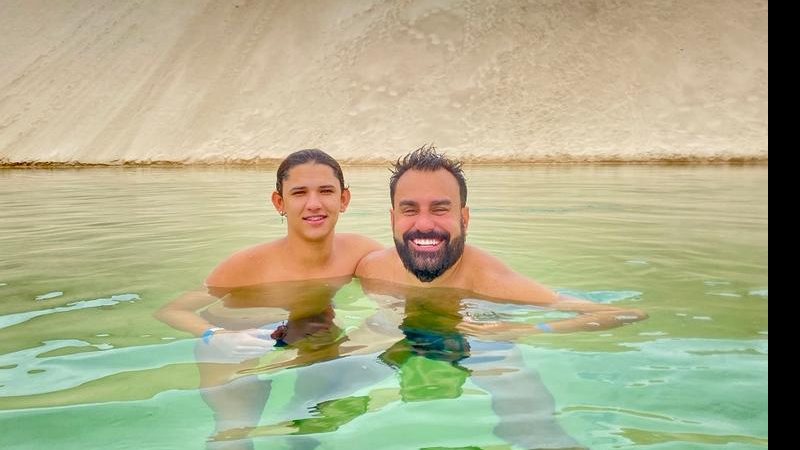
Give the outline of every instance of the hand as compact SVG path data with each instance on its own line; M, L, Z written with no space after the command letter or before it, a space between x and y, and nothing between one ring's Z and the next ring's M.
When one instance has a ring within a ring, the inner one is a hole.
M195 348L195 354L198 362L227 363L238 363L246 360L260 357L273 349L275 341L270 338L271 330L263 329L245 329L247 330L235 331L219 330L205 340L201 339Z

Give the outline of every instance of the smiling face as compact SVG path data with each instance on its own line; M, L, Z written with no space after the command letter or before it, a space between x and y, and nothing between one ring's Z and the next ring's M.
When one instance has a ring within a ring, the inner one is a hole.
M461 207L459 186L454 176L446 170L441 169L433 171L408 170L397 181L392 212L392 223L394 239L397 251L406 269L423 282L430 282L443 274L461 258L465 243L465 234L469 219L469 208Z
M321 240L333 235L334 228L340 213L345 211L350 199L350 191L341 189L341 183L330 166L313 162L309 162L294 166L288 172L288 176L283 180L282 193L273 192L272 199L275 208L286 215L290 235L297 235L309 240Z

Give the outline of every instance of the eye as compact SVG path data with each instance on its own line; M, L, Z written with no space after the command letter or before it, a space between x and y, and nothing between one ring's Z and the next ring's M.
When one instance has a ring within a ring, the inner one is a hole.
M321 192L322 194L331 195L335 193L336 192L332 189L325 189L321 190Z
M448 213L449 212L449 208L443 207L437 207L432 209L432 213L436 215L443 215Z
M412 216L417 214L417 210L412 208L407 208L409 209L402 209L401 212L404 216Z

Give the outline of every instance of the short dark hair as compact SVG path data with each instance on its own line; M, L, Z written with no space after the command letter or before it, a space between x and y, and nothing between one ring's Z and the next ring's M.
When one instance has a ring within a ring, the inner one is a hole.
M343 192L346 189L344 181L343 172L338 162L332 157L323 151L318 149L303 149L292 153L285 158L279 166L277 172L276 189L278 193L282 195L283 183L289 177L289 170L296 166L310 162L322 164L329 166L333 171L340 183L340 187Z
M394 206L395 191L397 183L400 177L408 170L433 171L444 169L451 173L455 178L459 186L461 207L466 206L467 194L466 180L462 168L462 162L448 158L443 154L437 153L435 146L432 144L425 145L402 157L397 160L390 169L391 173L390 182L390 200Z

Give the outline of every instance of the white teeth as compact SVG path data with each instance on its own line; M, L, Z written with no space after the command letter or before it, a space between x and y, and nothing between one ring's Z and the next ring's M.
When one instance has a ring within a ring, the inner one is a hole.
M420 246L433 246L438 245L440 241L439 240L431 239L414 239L413 241L415 245Z

